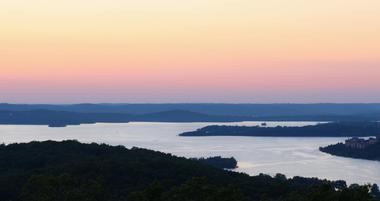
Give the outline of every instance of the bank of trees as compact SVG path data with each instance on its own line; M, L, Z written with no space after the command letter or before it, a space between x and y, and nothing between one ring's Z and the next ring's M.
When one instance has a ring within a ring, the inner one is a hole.
M193 160L196 160L202 163L210 165L218 168L225 169L233 169L237 168L237 161L234 157L228 158L224 158L220 156L215 156L217 157L199 158L193 158Z
M335 182L297 177L288 180L283 174L272 177L267 175L249 176L244 174L227 171L199 162L162 153L138 148L128 149L124 147L93 144L84 144L74 141L55 142L51 141L20 144L0 145L0 200L5 201L140 201L266 201L284 201L288 200L311 201L323 200L366 201L371 201L376 198L370 194L370 186L362 186L356 185L347 187L344 181Z
M320 151L334 155L339 156L345 157L356 158L372 160L376 160L380 161L380 142L368 146L364 148L358 149L360 148L351 148L344 145L343 143L339 143L334 145L330 145L326 147L322 147L321 146Z
M207 126L203 128L190 132L186 132L179 135L182 136L259 136L290 137L352 137L356 136L358 137L375 136L379 135L380 126L380 122L350 121L345 122L341 122L323 123L315 125L311 125L299 127L289 127L283 126L271 127L249 126L227 126L219 125Z

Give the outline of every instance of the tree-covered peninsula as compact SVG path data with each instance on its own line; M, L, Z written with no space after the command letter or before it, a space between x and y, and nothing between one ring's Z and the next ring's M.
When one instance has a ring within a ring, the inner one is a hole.
M345 141L345 143L339 143L334 145L330 145L325 147L320 147L320 151L334 155L338 156L354 158L380 161L380 137L376 137L378 138L363 139L357 138L353 138Z
M300 127L288 127L280 126L274 127L252 126L219 126L215 125L202 128L195 131L187 132L179 134L181 136L249 136L272 137L351 137L356 136L360 137L371 136L376 136L380 134L380 122L361 122L353 121L351 122L341 122L323 123L315 125L306 126Z

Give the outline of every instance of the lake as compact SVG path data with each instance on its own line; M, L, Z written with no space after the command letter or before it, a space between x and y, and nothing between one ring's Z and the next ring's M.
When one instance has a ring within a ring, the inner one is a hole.
M209 125L239 125L252 126L259 125L263 122L216 123L167 123L134 122L122 124L92 124L59 128L50 128L46 126L14 125L0 125L0 143L11 143L50 140L60 140L75 139L81 142L94 142L115 145L123 145L129 148L134 147L146 148L173 154L178 156L193 157L204 157L213 156L234 157L239 161L237 171L255 175L262 173L273 175L277 173L282 173L289 177L297 176L312 177L333 180L345 180L349 183L357 183L361 184L372 183L380 183L380 162L356 159L352 159L332 156L318 151L319 147L343 141L347 138L325 138L315 137L311 138L289 137L178 137L179 133L190 131ZM300 126L316 124L318 122L267 122L268 126Z

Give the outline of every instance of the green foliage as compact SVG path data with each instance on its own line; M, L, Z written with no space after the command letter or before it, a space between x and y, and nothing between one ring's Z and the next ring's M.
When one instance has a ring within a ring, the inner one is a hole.
M130 197L130 201L179 201L177 200L185 201L244 201L248 200L245 198L240 190L231 186L227 186L227 187L212 185L208 183L206 178L194 178L183 184L178 187L175 187L167 191L165 191L159 183L155 183L150 186L145 190L140 192L132 193Z
M334 155L339 156L364 159L372 160L376 160L380 161L380 142L378 142L374 144L369 146L362 149L355 148L351 148L346 146L342 143L339 143L334 145L330 145L326 147L322 147L321 146L320 151Z
M198 161L203 163L206 164L219 168L224 169L233 169L237 168L237 160L234 158L233 157L229 158L223 158L220 156L215 156L217 157L201 158L192 158L192 160L198 160Z
M371 186L371 190L370 191L372 196L378 199L380 199L380 192L379 188L377 184L375 184Z
M335 121L337 122L323 123L315 125L310 125L299 127L295 126L295 127L282 126L272 127L250 126L237 126L215 125L207 126L197 130L189 132L181 133L180 136L265 136L288 137L337 137L360 136L365 137L370 136L374 136L379 134L380 126L380 122L372 121Z
M89 181L82 183L75 178L68 175L53 176L45 175L32 175L29 179L24 186L21 193L21 197L20 197L22 201L68 201L97 201L104 200L104 189L101 184L96 181Z
M351 186L347 188L344 182L336 182L298 177L288 179L283 175L278 174L274 179L267 175L249 176L244 174L227 171L204 164L200 162L157 152L137 148L127 149L121 146L113 146L93 144L84 144L74 141L55 142L51 141L20 144L0 145L0 201L7 201L256 201L260 200L275 201L330 201L372 201L368 186Z

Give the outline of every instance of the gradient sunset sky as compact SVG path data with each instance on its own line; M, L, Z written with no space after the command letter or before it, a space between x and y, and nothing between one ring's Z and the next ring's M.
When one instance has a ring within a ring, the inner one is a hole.
M380 102L380 0L169 0L0 0L0 102L23 103L125 102L230 102L234 103L325 102Z

